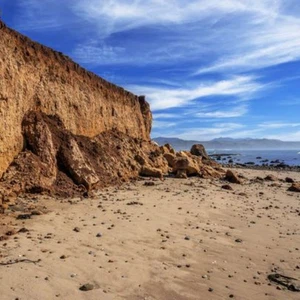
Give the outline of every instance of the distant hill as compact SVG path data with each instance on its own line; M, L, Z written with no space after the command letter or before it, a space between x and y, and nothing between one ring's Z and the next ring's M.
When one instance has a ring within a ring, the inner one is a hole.
M266 150L270 149L277 150L300 150L300 142L290 142L272 139L254 139L248 138L240 139L236 139L224 137L218 138L208 141L184 140L178 138L160 137L152 139L160 145L163 145L167 143L171 144L176 150L189 150L193 144L203 144L206 149L211 150Z

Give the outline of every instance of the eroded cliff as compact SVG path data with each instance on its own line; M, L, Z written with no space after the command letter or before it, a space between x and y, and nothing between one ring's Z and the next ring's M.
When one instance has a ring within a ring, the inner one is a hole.
M92 137L109 130L116 130L131 137L146 140L150 139L152 118L149 106L143 97L139 97L115 85L108 82L92 73L87 71L62 54L32 41L28 38L9 28L0 21L0 177L16 156L24 147L22 131L22 123L25 115L31 111L39 111L49 116L55 115L61 120L65 127L71 134Z
M11 206L26 194L45 193L59 197L88 196L93 189L119 183L142 176L156 177L162 179L166 174L184 179L188 176L219 177L224 173L220 166L206 157L202 148L198 146L194 156L189 152L175 152L170 146L160 147L150 140L152 117L149 105L143 96L136 96L108 82L85 70L62 54L34 42L7 27L0 21L0 199L0 212Z

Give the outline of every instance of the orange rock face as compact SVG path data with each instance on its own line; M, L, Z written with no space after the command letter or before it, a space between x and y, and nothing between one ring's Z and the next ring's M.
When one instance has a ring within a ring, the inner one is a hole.
M23 149L22 122L25 115L31 111L40 111L48 115L57 115L62 121L66 129L75 135L80 135L88 137L92 137L109 130L115 129L132 137L149 141L152 121L152 115L148 104L143 97L139 97L119 87L108 82L92 73L85 70L65 56L35 42L8 28L0 20L0 72L1 76L0 93L0 177L17 154Z

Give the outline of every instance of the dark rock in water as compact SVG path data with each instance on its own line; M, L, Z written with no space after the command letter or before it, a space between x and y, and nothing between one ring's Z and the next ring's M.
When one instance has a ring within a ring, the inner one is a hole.
M233 161L234 160L230 159L229 158L228 163L233 163Z
M299 192L300 192L300 182L295 182L297 183L293 183L292 185L288 190L288 191Z
M282 162L280 163L279 164L274 167L276 168L285 168L290 167L288 165Z
M266 163L270 161L267 159L262 160L260 162L262 163Z
M221 160L221 156L218 156L217 155L216 160L220 161Z
M191 154L196 156L200 156L204 159L205 159L209 160L209 157L203 145L199 144L194 144L196 145L193 145L190 151Z
M82 285L79 289L79 290L84 291L89 291L94 289L94 285L89 283Z
M290 183L294 183L294 180L292 178L288 177L286 177L285 180L285 182Z
M274 160L273 160L269 163L274 164L278 164L282 162L278 159Z
M244 164L249 165L255 165L255 163L253 162L247 162Z
M257 157L255 158L257 159L261 159L263 158L259 156Z

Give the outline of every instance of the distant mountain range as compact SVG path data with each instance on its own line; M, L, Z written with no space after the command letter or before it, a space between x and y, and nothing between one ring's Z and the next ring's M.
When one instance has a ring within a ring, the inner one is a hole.
M160 145L163 145L167 143L171 144L176 150L189 150L193 144L202 144L208 150L272 150L300 150L300 142L294 142L284 141L272 139L251 139L253 138L236 139L225 137L218 138L207 141L183 140L178 138L160 137L152 139Z

